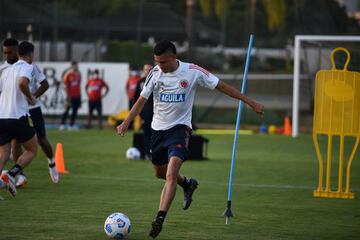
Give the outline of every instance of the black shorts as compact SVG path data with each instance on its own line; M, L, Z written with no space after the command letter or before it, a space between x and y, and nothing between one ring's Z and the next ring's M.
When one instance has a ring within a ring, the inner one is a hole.
M102 112L102 104L101 100L89 100L89 113L92 114L94 110L95 108L100 115Z
M188 152L189 142L191 134L191 128L185 125L177 125L167 130L163 130L157 131L152 129L151 139L151 143L152 163L155 165L163 165L168 164L170 158L174 156L178 157L184 161L186 161L188 157Z
M38 107L36 108L30 109L29 113L33 123L35 131L37 135L38 139L44 138L46 135L45 124L42 113L41 108L42 107Z
M18 119L0 119L0 145L4 145L10 143L12 139L15 139L20 142L23 143L27 141L32 138L35 134L35 131L32 122L31 118L27 116L24 116Z

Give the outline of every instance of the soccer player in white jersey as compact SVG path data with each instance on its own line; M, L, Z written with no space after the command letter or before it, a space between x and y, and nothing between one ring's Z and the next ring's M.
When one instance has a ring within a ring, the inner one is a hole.
M244 101L247 104L258 114L263 115L263 106L244 95L239 91L231 86L220 80L215 76L204 69L196 65L179 61L176 57L176 48L169 40L162 40L155 45L154 50L154 59L157 64L147 77L143 91L127 117L117 128L118 135L124 136L130 123L141 110L149 96L153 93L154 107L154 114L152 124L152 136L151 141L152 161L156 177L165 179L165 183L160 198L159 210L155 219L152 223L152 227L149 235L154 238L160 233L164 220L176 193L177 183L184 189L184 198L183 209L185 210L191 205L193 192L198 187L198 182L194 179L190 179L180 174L180 169L183 163L188 158L188 145L192 127L191 123L193 103L196 89L198 85L212 89L217 89L227 95L236 99Z
M29 118L29 105L36 105L36 98L30 93L29 84L34 75L34 68L31 64L33 59L33 54L34 48L32 44L28 42L22 42L19 46L19 52L20 60L15 63L10 67L4 70L1 75L0 82L0 140L0 171L2 171L4 164L10 158L11 144L11 140L14 138L23 144L24 151L18 159L16 163L8 172L1 175L1 179L6 186L9 192L12 196L16 196L15 178L33 159L36 155L37 151L37 139L35 133L35 131Z
M58 183L59 179L59 175L56 169L55 163L53 155L53 149L46 136L45 123L43 117L39 99L34 106L30 106L29 109L30 116L34 126L39 144L41 147L48 160L48 165L50 178L53 183ZM37 99L49 88L49 84L44 75L36 64L32 63L34 67L34 77L30 81L30 91L33 96ZM6 62L3 64L9 66L18 60L17 53L18 44L17 40L11 38L4 40L3 45L3 51ZM15 162L22 153L21 145L18 141L14 140L12 142L12 152L13 158ZM25 185L27 181L26 177L23 171L18 174L16 185L16 187L21 187Z
M3 72L9 67L13 64L18 61L18 42L17 40L12 38L7 38L9 39L4 40L2 48L5 61L4 63L0 65L0 80L1 78L2 72ZM5 185L1 179L0 177L0 188L3 188ZM1 176L1 172L0 170L0 174ZM0 93L1 95L1 90Z

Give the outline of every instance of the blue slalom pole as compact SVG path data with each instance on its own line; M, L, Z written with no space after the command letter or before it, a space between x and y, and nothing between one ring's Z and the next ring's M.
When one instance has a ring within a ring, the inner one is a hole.
M227 207L224 212L223 214L226 218L226 224L229 224L229 219L234 216L233 215L231 210L232 192L232 187L234 168L236 156L236 149L238 137L239 125L240 127L241 114L243 107L243 102L239 101L238 111L237 116L236 124L236 128L234 136L233 148L232 153L232 158L230 172L229 181L228 192L228 196ZM248 47L247 52L245 67L244 72L241 93L245 95L248 70L250 62L250 57L253 44L253 38L255 37L251 33Z

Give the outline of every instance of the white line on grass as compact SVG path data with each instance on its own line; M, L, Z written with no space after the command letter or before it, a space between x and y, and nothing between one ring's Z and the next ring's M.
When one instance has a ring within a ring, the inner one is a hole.
M293 185L280 185L262 184L240 183L233 183L234 186L248 187L251 188L262 188L283 189L296 189L313 190L317 187L313 186L309 186ZM99 176L76 176L76 178L81 178L99 180L125 181L155 182L158 180L156 179L134 178L125 177L121 177ZM216 185L227 186L228 183L222 182L202 181L203 183L211 185ZM350 190L354 191L359 192L360 190L359 188L354 188Z

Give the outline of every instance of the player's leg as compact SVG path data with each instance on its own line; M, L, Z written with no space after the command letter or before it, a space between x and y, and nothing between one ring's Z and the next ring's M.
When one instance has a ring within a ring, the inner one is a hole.
M167 213L175 196L178 180L179 173L183 160L175 156L170 158L169 164L167 166L166 177L165 175L166 180L161 194L160 199L159 210L155 220L152 223L152 228L149 234L153 238L157 237L160 232L161 232L163 223L165 219Z
M5 119L0 119L0 176L1 174L0 181L0 187L3 188L7 188L7 189L12 196L15 196L16 194L15 179L10 177L9 177L7 173L2 174L2 171L4 167L10 156L11 150L11 139L14 137L11 132L11 121L13 120Z
M10 179L7 177L3 176L2 171L6 163L10 156L10 151L11 147L10 142L6 143L1 143L0 146L0 176L1 174L0 181L0 188L7 188L11 195L15 196L16 192L15 181L15 179ZM14 192L15 192L15 194L11 193Z
M152 117L152 113L153 112L149 113L149 110L143 110L143 114L141 114L141 116L143 120L142 127L144 135L145 157L146 160L150 160L151 158L150 146L151 142L151 127Z
M96 110L97 108L98 118L99 129L103 129L102 118L102 102L100 99L98 102L97 100Z
M11 195L16 196L16 188L11 186L13 182L15 185L15 178L22 170L24 168L31 162L36 155L37 151L37 140L33 126L31 121L28 116L24 116L19 119L14 119L10 120L9 126L9 131L12 135L12 138L14 138L22 144L24 148L24 152L20 155L16 163L7 173L2 175L2 179L4 182L8 181L8 189Z
M81 102L80 96L79 98L73 98L71 99L72 111L70 122L70 126L71 126L73 130L79 130L74 126L76 119L78 110L80 106Z
M182 161L186 161L188 157L189 151L188 146L189 148L189 144L191 133L191 129L187 126L181 125L176 127L175 127L172 134L176 137L172 141L168 148L169 154L168 152L169 157L175 156L180 158ZM184 194L183 209L185 210L189 208L192 202L192 196L194 192L198 185L197 180L188 178L184 176L185 177L179 178L178 184L183 188Z
M173 156L170 160L167 168L165 185L164 186L160 202L159 211L163 211L167 212L168 211L175 196L176 192L177 182L178 184L179 173L181 166L183 162L179 157Z
M88 107L89 111L87 121L87 127L90 128L91 128L91 124L93 115L94 108L93 105L93 101L89 100L88 103Z
M14 137L14 136L11 129L14 121L16 121L17 120L9 119L0 119L0 175L1 175L0 179L0 183L1 187L7 188L8 192L13 196L15 196L16 192L15 179L10 176L6 173L2 174L2 171L4 167L10 156L11 150L11 141Z
M46 135L45 122L43 117L42 112L40 107L36 107L38 108L31 109L30 112L31 117L37 137L39 145L46 156L48 161L48 165L50 177L52 181L52 182L57 183L59 180L59 175L56 169L54 158L53 149Z
M167 169L168 165L167 164L165 165L153 165L154 171L154 173L157 178L166 180ZM181 185L187 179L186 177L181 175L182 174L178 174L177 179L177 184Z
M0 144L0 176L1 174L1 173L5 165L7 160L8 160L10 156L10 152L11 146L9 141L8 143L2 144Z
M25 142L22 143L23 147L24 147L24 151L20 157L19 157L17 162L13 168L9 170L9 173L13 176L15 177L20 171L31 163L31 162L35 157L37 153L37 138L35 134L33 137ZM20 166L20 168L15 166Z
M70 105L72 104L69 102L67 102L65 108L65 110L61 118L61 124L59 128L60 131L64 130L65 128L66 121L71 107Z
M18 159L21 155L23 153L21 143L15 139L12 139L11 144L11 153L13 160L15 164L17 163ZM19 188L20 188L26 185L27 181L26 175L25 175L24 171L21 171L17 176L16 183L16 187Z

